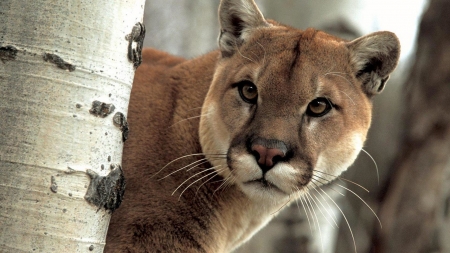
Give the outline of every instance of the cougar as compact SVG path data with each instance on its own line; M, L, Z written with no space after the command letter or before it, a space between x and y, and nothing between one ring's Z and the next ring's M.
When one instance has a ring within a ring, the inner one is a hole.
M143 63L136 71L127 118L130 126L129 138L124 147L123 164L127 187L122 205L112 216L106 242L106 252L231 252L249 239L270 221L276 213L308 192L319 191L321 186L336 178L352 164L363 146L371 122L372 98L382 91L399 58L400 44L395 34L386 31L376 32L351 41L346 41L314 29L300 30L264 18L253 0L222 0L219 9L220 32L217 50L196 58L188 60L152 49L143 49Z

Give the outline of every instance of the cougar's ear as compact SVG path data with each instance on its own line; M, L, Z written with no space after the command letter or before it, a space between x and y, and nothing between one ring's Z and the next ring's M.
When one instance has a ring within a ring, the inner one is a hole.
M219 8L219 19L221 31L219 37L219 46L223 57L228 57L234 54L235 50L243 43L256 28L260 27L269 26L253 0L221 0Z
M378 94L383 90L391 72L394 70L397 65L400 53L400 44L396 34L389 32L383 31L373 33L359 38L347 43L350 54L350 59L354 69L356 77L361 81L365 91L369 97Z

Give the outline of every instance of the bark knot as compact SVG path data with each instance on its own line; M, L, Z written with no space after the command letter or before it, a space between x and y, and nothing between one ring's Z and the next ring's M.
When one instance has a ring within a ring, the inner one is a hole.
M96 206L100 209L103 208L111 213L119 207L122 201L125 190L126 182L123 172L120 165L113 165L113 163L110 167L111 171L108 175L104 176L99 176L95 171L88 169L86 173L88 174L91 179L88 189L85 196L85 200L92 204Z
M73 65L63 60L62 58L55 54L48 53L44 53L43 59L45 60L43 61L49 62L54 64L59 68L64 70L68 70L70 72L75 71L76 67Z
M119 112L118 112L114 115L113 120L113 124L117 127L122 131L122 139L124 143L128 138L129 129L127 120L123 113Z
M97 117L105 118L115 110L115 106L112 104L107 104L103 102L95 100L95 101L92 102L92 107L89 111L91 114Z
M128 41L128 57L129 61L133 63L134 67L136 68L141 64L142 60L142 54L143 42L145 37L145 33L146 31L145 27L142 23L138 22L133 26L132 31L131 33L126 36L126 40Z
M0 47L0 60L4 63L8 62L6 61L11 61L16 59L17 54L18 50L13 46L9 45L2 47Z

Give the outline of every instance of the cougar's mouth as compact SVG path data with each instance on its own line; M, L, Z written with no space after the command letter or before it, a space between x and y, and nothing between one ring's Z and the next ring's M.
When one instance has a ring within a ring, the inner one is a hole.
M247 185L251 185L254 186L267 190L274 190L278 192L280 192L284 194L288 194L286 193L273 183L269 181L264 178L260 178L254 180L248 181L243 184Z

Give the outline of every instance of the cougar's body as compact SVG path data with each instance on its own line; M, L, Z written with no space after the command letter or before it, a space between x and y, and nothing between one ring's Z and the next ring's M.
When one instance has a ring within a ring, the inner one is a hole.
M399 57L399 43L394 34L387 32L374 33L348 42L314 29L300 30L265 20L252 0L222 0L219 15L221 27L219 49L197 58L186 60L152 49L143 50L143 64L137 69L131 95L128 118L131 131L124 149L123 164L127 185L124 201L121 207L113 214L107 238L105 252L230 252L250 238L283 208L308 192L315 191L338 176L352 164L364 143L371 119L371 98L382 90Z

